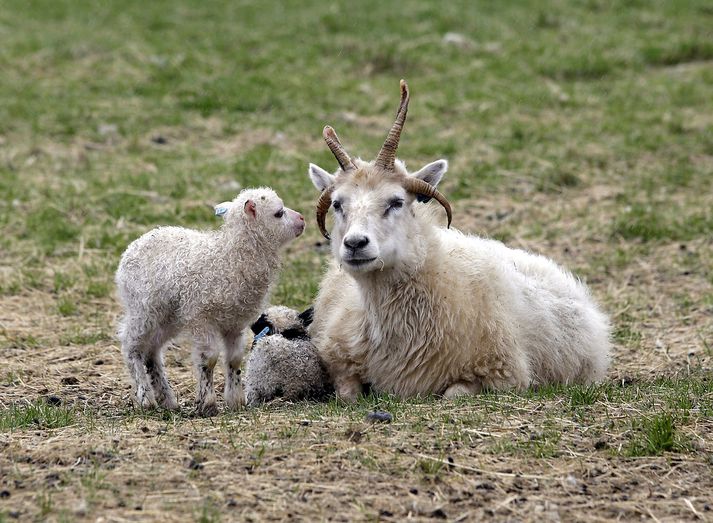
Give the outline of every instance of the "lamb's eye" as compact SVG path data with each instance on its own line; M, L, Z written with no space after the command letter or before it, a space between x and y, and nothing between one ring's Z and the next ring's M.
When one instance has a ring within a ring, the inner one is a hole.
M273 215L277 218L282 218L284 215L284 209L282 209L280 210Z
M332 205L335 211L341 211L342 207L342 205L340 201L336 200L337 201L334 201Z
M403 207L404 202L403 199L397 198L399 199L394 199L390 201L389 200L385 214L387 214L391 211Z

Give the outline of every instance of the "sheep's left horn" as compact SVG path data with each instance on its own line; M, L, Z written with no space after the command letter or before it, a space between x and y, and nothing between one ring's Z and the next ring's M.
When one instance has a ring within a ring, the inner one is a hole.
M416 178L406 178L403 182L403 188L412 193L422 195L428 198L435 198L444 208L447 214L448 226L449 228L452 220L452 212L450 204L443 194L438 191L435 187L424 181Z
M401 100L395 121L375 161L376 165L388 171L394 171L396 152L400 141L400 137L407 114L409 101L409 92L407 83L403 79L400 81L401 95Z
M332 202L331 199L331 194L334 190L334 186L330 185L322 191L316 207L316 217L318 226L321 233L328 241L330 238L325 226L326 215Z
M328 146L337 160L342 170L346 172L354 169L355 167L349 155L341 144L335 131L331 126L325 126L323 130L323 137Z

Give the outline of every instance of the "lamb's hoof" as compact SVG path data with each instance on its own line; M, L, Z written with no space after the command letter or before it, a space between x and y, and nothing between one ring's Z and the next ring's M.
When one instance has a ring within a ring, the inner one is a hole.
M226 410L234 412L242 410L246 405L246 401L244 397L242 397L237 401L226 402Z
M166 398L162 400L160 405L163 409L171 411L175 411L179 410L179 406L177 401L176 398Z
M196 414L201 417L213 417L219 414L218 408L216 403L209 403L207 404L197 405L196 410Z
M158 409L158 404L152 391L139 391L135 399L137 406L142 409L149 410Z

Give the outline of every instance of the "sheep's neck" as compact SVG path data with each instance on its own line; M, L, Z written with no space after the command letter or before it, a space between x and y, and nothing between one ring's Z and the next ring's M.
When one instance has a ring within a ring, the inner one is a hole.
M429 306L434 303L433 296L440 292L434 276L428 273L433 263L430 259L439 249L438 241L434 236L426 234L421 236L422 241L409 256L410 263L382 271L376 270L357 278L360 286L363 303L368 312L366 318L388 318L388 324L392 327L391 332L385 332L382 336L396 340L399 336L399 327L409 329L433 318L432 311L424 310L423 306ZM376 322L372 327L377 330L383 321Z
M280 248L272 238L247 233L239 236L232 234L219 234L218 247L225 255L234 272L240 274L258 284L265 283L270 283L274 274L280 267Z

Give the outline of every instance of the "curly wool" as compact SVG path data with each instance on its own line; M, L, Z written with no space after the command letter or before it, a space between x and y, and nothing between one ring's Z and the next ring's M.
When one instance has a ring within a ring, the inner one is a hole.
M243 190L235 200L220 205L216 210L225 220L217 231L199 231L178 227L160 227L135 240L123 254L116 275L117 294L125 312L119 323L118 334L138 403L146 408L160 405L172 409L178 406L163 370L161 347L182 330L190 330L195 342L193 354L199 381L197 400L199 410L206 414L215 413L215 396L212 383L213 369L217 360L217 349L221 341L224 349L226 370L226 401L231 408L239 407L244 401L240 378L240 363L242 359L242 332L259 314L266 304L270 288L280 269L280 247L301 234L305 222L299 214L285 207L275 192L268 188Z
M261 318L260 327L265 323L274 334L269 334L259 339L255 344L246 361L244 377L244 384L247 404L253 406L279 398L288 401L296 401L304 399L322 399L333 392L331 381L324 365L316 349L306 334L305 327L298 312L282 306L274 306L267 309ZM290 339L284 336L288 331L297 337Z

